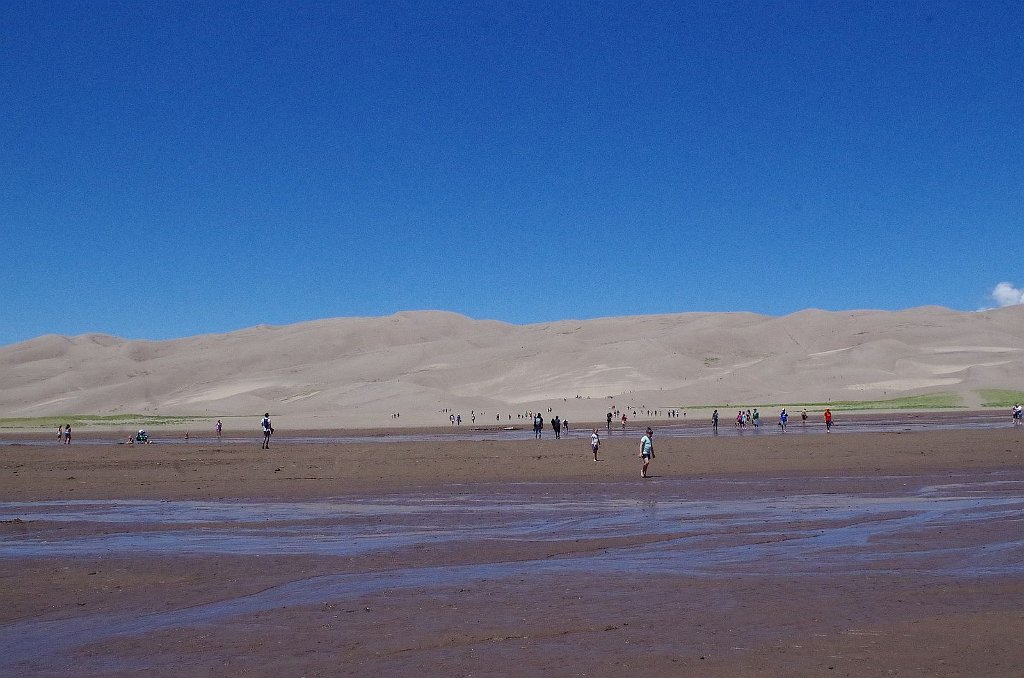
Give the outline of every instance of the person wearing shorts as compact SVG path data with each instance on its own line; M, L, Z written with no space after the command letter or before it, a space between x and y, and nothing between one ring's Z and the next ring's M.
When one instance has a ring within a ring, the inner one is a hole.
M642 460L641 478L648 478L647 472L650 461L654 458L653 441L653 432L651 428L647 428L646 433L642 438L640 442L640 456Z

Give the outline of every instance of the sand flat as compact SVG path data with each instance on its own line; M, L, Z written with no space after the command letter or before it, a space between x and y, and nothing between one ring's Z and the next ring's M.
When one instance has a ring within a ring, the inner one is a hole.
M48 676L74 669L75 675L391 675L522 674L657 675L1018 675L1023 656L1016 639L1024 629L1024 577L1018 519L1024 509L1024 428L658 439L652 479L640 480L636 429L606 436L597 463L583 434L564 440L377 442L361 444L242 444L109 445L77 440L72 444L0 446L0 509L3 672Z

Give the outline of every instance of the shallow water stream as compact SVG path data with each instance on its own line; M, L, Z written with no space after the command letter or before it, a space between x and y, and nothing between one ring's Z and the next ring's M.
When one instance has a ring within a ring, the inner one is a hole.
M805 478L655 480L639 489L623 484L453 486L445 495L416 493L297 502L221 501L78 501L0 502L0 521L20 521L25 530L0 538L0 559L48 558L58 562L83 556L166 557L194 554L347 556L392 553L422 545L500 543L572 542L585 545L566 556L469 564L430 563L423 566L300 578L260 592L196 606L137 614L84 615L60 619L31 619L0 626L1 668L117 636L221 621L274 608L346 600L375 592L454 585L480 580L582 573L666 575L705 578L772 575L835 576L869 572L911 576L976 577L1019 576L1024 570L1024 474L965 474L957 475L868 478L816 478L810 491ZM603 546L609 538L643 538L623 546ZM77 529L54 530L56 524Z

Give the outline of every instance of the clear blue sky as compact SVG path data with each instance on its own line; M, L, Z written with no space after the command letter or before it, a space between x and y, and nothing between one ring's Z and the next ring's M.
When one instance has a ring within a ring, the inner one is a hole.
M1024 6L1018 2L418 2L56 2L8 0L0 5L0 224L0 345L51 333L104 332L132 338L167 338L335 316L384 315L400 310L441 309L518 323L627 314L739 310L780 315L803 309L904 308L932 303L967 310L996 305L990 294L1000 281L1023 286L1022 239L1024 225Z

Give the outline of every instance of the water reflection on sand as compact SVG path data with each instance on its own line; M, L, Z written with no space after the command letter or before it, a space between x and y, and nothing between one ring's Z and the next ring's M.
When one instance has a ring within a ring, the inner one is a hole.
M253 594L167 610L26 620L0 625L0 670L39 661L63 667L61 656L87 644L120 636L215 623L281 607L349 600L371 593L449 586L489 579L643 574L703 578L785 576L832 577L868 573L913 577L1016 577L1024 572L1024 535L1018 527L1024 511L1024 471L916 476L814 478L812 488L805 477L727 478L693 480L655 479L641 487L620 483L576 485L540 484L451 486L443 494L418 492L312 501L147 501L143 500L0 502L0 521L20 521L0 539L0 559L47 558L59 563L81 557L165 558L186 555L304 555L320 557L389 554L424 546L470 547L488 543L523 544L523 559L498 558L465 564L428 561L418 565L299 578ZM573 552L555 558L524 546L541 542L573 542ZM610 546L611 538L631 539Z
M712 576L725 571L859 570L886 561L924 571L937 568L945 572L1024 571L1023 535L964 550L960 557L935 564L933 556L957 547L946 541L908 550L906 541L938 528L1018 520L1024 512L1024 479L966 475L959 481L944 475L941 482L904 489L900 477L871 481L878 489L866 494L848 489L864 479L846 477L827 480L825 493L819 478L812 494L800 493L798 479L726 480L665 480L656 482L655 493L639 497L622 484L594 484L571 496L548 491L556 487L533 483L496 486L492 494L481 494L481 488L441 495L410 493L381 497L289 502L227 501L151 501L147 500L0 502L0 520L31 524L73 523L90 529L9 535L0 540L0 558L89 556L118 554L302 554L322 556L348 556L428 544L490 540L588 540L645 535L657 537L653 544L591 554L583 562L565 562L560 567L663 570Z
M535 436L528 424L520 423L514 426L479 427L457 426L442 430L409 432L385 429L373 434L337 432L326 433L306 432L290 435L282 428L273 438L276 444L348 444L471 441L507 441L532 440ZM838 415L829 436L850 433L903 432L931 430L984 430L1013 427L1012 420L1002 412L910 412L902 413ZM718 436L723 437L742 437L788 435L826 435L825 428L818 415L802 423L798 413L792 414L785 434L766 413L759 428L751 426L737 427L723 415L717 434L712 431L709 422L682 419L632 422L626 429L616 426L599 428L601 435L607 438L640 436L647 425L655 427L659 437L686 438ZM259 434L255 430L252 436L225 435L220 438L213 436L168 436L155 431L151 434L150 441L155 444L227 445L252 444ZM30 445L55 446L52 437L46 435L36 438L0 439L0 445ZM102 436L82 439L79 444L120 444L124 441L112 435L109 439ZM582 428L562 433L562 438L590 438L590 428ZM544 429L543 438L554 438L550 429Z

